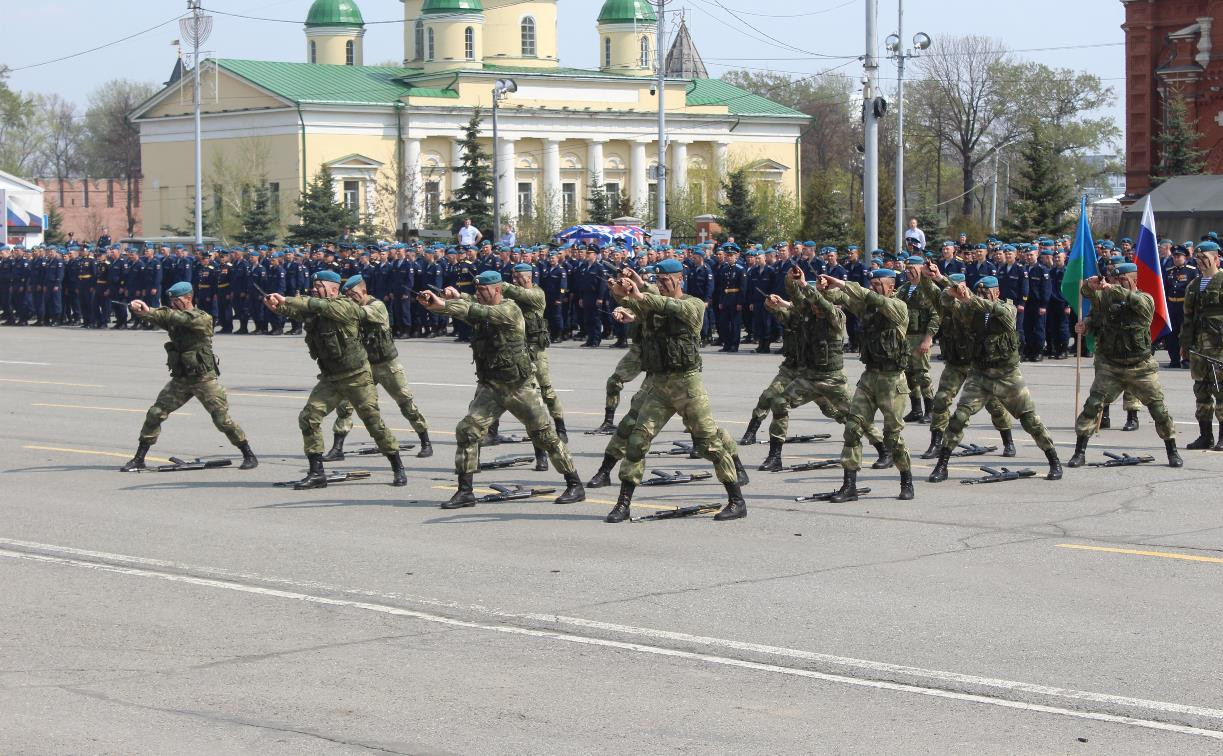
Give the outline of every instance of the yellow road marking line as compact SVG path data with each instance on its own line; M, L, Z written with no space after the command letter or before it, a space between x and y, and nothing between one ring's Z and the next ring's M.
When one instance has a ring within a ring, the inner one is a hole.
M669 510L674 509L677 507L646 503L635 502L631 503L633 507L657 510ZM616 501L589 497L584 500L584 503L615 506ZM473 487L473 492L488 493L497 493L493 488ZM435 485L433 489L452 491L457 490L457 486ZM531 486L541 488L552 487L544 485L545 486ZM557 496L561 489L558 488Z
M1200 562L1223 564L1223 558L1166 552L1095 546L1076 544L1057 544L1058 548L1063 548L1090 551L1154 557Z
M127 459L131 457L131 453L125 453L69 448L38 445L24 445L23 449L50 451L112 457L116 458ZM170 459L150 456L146 456L146 461L165 463L169 463Z
M92 384L74 383L40 380L26 380L20 379L0 378L0 382L27 384L52 385L74 387L105 388L105 386L97 384Z
M309 397L309 392L293 393L255 393L235 392L229 391L226 395L231 396L254 398L269 398L297 400L304 403Z
M137 409L84 405L45 403L32 403L31 406L38 407L77 409L123 412L144 414L147 410L143 409ZM189 416L193 413L187 412L177 411L173 414Z

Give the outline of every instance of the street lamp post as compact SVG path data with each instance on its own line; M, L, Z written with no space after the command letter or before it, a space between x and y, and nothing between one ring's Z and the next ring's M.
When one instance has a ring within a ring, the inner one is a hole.
M492 136L493 188L493 221L492 240L496 241L500 232L501 226L500 187L501 176L499 166L498 112L500 99L518 90L515 80L509 79L498 79L492 91L492 116L493 132Z
M905 228L904 182L905 137L904 130L904 97L903 90L905 61L909 58L917 57L920 53L930 47L931 39L927 34L920 32L914 35L912 42L913 46L909 51L902 50L903 18L903 0L898 1L898 21L897 32L886 38L885 45L889 51L889 56L897 60L898 72L897 95L897 151L895 185L895 205L896 209L895 228L895 249L899 252L904 249L903 236Z

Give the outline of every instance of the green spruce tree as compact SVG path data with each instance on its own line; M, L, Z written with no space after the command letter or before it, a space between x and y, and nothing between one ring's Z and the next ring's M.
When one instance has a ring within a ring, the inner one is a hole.
M493 185L493 178L490 158L479 142L481 118L481 109L476 107L466 127L464 137L461 142L462 152L461 169L464 175L464 182L454 194L453 198L445 203L445 207L451 213L446 219L452 233L456 233L467 217L488 238L493 238L492 227L493 210L491 200Z
M1037 125L1021 146L1020 157L1019 182L1005 227L1010 235L1027 238L1043 235L1063 233L1069 229L1072 220L1069 214L1075 203L1073 188L1067 180L1061 157L1050 139L1045 127Z
M63 231L63 216L58 206L53 203L48 203L47 208L47 226L44 230L44 241L46 244L61 245L65 243L67 239Z
M341 237L349 227L355 225L356 220L352 211L336 200L334 182L329 170L323 165L298 200L298 213L301 223L288 225L286 240L294 244L306 244L332 241Z
M614 208L604 186L599 183L597 174L592 173L587 195L587 215L588 223L598 225L606 225L610 223L613 216Z
M759 226L759 220L753 211L746 171L742 169L729 173L728 182L722 184L727 200L719 205L721 213L720 221L725 233L741 245L754 240Z
M849 227L844 208L833 193L834 183L831 176L825 170L813 173L805 188L800 216L800 226L799 235L804 240L812 240L821 245L827 244L841 246L848 242Z
M1155 139L1157 153L1159 157L1159 172L1151 177L1159 184L1171 177L1183 175L1194 175L1203 173L1206 167L1206 160L1209 150L1200 148L1201 136L1194 123L1190 122L1185 101L1178 91L1170 91L1168 96L1166 116Z
M266 183L262 183L254 189L251 197L243 209L240 220L242 231L234 237L238 242L245 245L258 245L269 244L276 240L275 219L270 204L270 194Z

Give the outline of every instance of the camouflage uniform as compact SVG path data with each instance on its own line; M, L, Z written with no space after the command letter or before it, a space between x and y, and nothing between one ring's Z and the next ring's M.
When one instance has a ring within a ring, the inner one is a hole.
M1200 276L1190 283L1184 302L1184 320L1180 334L1182 348L1198 352L1217 359L1223 359L1223 272L1216 272L1203 291ZM1196 405L1195 416L1200 424L1209 424L1213 419L1220 424L1219 444L1223 445L1223 370L1213 377L1210 364L1195 355L1190 355L1190 368ZM1215 378L1220 382L1216 387Z
M966 309L953 314L949 298L940 297L939 308L941 313L940 330L940 349L944 365L933 401L931 427L932 433L943 433L947 428L951 414L951 408L971 371L972 355L974 333L971 328L972 322L971 314ZM984 405L991 418L994 428L1000 432L1010 431L1013 419L997 399L991 399Z
M325 447L320 423L345 400L352 405L380 452L397 456L399 444L383 422L378 405L377 391L365 348L360 337L360 324L364 310L360 305L343 297L329 298L296 296L286 298L277 309L278 314L303 322L310 355L320 365L318 380L298 418L306 454L322 454Z
M906 304L908 315L906 330L906 340L909 353L908 366L905 370L905 376L911 399L915 404L915 413L919 414L916 403L923 399L929 402L934 394L930 370L931 362L929 349L923 355L918 348L927 337L933 338L940 331L941 311L938 301L939 289L928 275L922 275L918 283L898 281L895 297Z
M526 345L533 364L536 382L549 413L554 420L563 420L563 411L551 379L547 351L550 342L545 314L547 305L545 293L540 287L528 289L507 283L502 283L502 292L504 297L514 302L522 310L526 332Z
M361 309L360 333L367 352L374 382L386 390L417 434L428 434L427 421L416 405L403 368L397 359L398 353L391 336L389 315L384 304L376 299L371 299ZM353 426L353 405L345 399L336 408L337 417L333 425L333 432L340 436L348 434Z
M576 472L573 459L557 434L534 377L535 369L526 345L526 331L523 312L515 302L506 300L496 305L479 305L468 294L460 299L446 301L442 315L463 321L472 327L471 346L476 366L477 387L466 416L457 424L455 470L460 475L471 475L478 471L480 442L496 418L507 410L524 425L533 443L546 452L554 468L567 476Z
M641 360L641 352L635 323L630 323L628 329L630 344L628 350L618 362L611 376L607 379L606 388L605 411L613 414L620 401L620 396L624 386L640 375L642 371Z
M244 431L229 417L226 392L218 382L219 364L212 350L214 328L212 318L200 309L178 310L163 307L152 310L140 318L146 322L167 329L171 339L165 345L171 377L147 412L139 437L140 443L151 445L157 441L161 426L168 416L194 397L205 407L212 419L214 425L236 447L247 441Z

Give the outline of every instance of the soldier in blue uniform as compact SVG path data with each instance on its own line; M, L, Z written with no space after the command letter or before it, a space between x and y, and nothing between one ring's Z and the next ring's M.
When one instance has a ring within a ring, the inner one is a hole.
M1026 347L1026 360L1034 362L1042 361L1046 338L1046 324L1048 308L1052 298L1052 263L1053 243L1048 240L1041 240L1037 260L1029 269L1029 296L1025 304L1025 326L1027 330L1026 338L1022 342Z
M1067 358L1072 312L1070 305L1061 292L1061 287L1066 270L1065 263L1065 253L1059 250L1052 256L1051 281L1051 294L1046 322L1047 342L1046 354L1053 359L1062 360Z
M120 254L118 250L109 250L107 256L109 258L105 276L106 287L105 294L108 303L105 307L114 319L114 324L110 327L115 330L120 330L126 328L128 324L128 308L112 302L126 302L130 301L126 287L126 279L128 267L128 263Z
M269 254L269 264L265 272L265 282L264 289L269 295L274 293L284 295L287 288L287 281L284 263L285 252L278 250ZM271 310L268 315L268 332L273 335L284 335L285 320L283 315Z
M541 276L540 287L544 292L547 304L546 315L551 341L556 342L565 341L565 311L569 294L569 281L568 274L556 250L551 250L548 255L547 267Z
M976 283L982 278L988 276L996 276L996 267L986 259L987 249L987 244L977 244L971 252L972 261L966 263L964 274L966 278L965 282L970 291L975 291Z
M1170 359L1169 368L1188 368L1188 362L1181 359L1179 334L1184 322L1184 302L1189 285L1198 275L1197 268L1188 263L1188 250L1182 245L1176 245L1172 250L1172 263L1166 270L1164 276L1165 293L1169 313L1171 333L1165 338L1165 345Z
M957 248L955 243L949 240L944 240L941 245L940 258L937 263L941 273L945 276L965 273L965 263L960 260L956 257Z
M598 259L598 251L594 248L586 250L586 258L578 268L573 280L573 291L579 302L580 321L585 335L585 340L581 347L597 348L601 343L603 332L603 320L599 311L608 296L606 282L603 275L604 267Z
M776 338L772 317L765 307L765 301L773 292L776 282L776 270L768 265L764 254L754 251L749 253L750 266L745 276L747 309L751 317L751 327L752 335L757 343L755 353L770 353L771 341Z
M216 309L218 314L216 323L222 334L231 334L233 330L234 315L233 310L233 266L230 249L220 248L217 252L214 281Z
M290 247L285 250L284 265L286 296L296 296L306 294L308 286L308 278L302 253ZM303 331L303 323L299 320L291 320L289 335L301 335Z
M46 250L39 246L35 246L31 251L31 260L29 270L29 289L31 293L31 315L34 320L33 325L40 326L44 325L44 283L46 263Z
M1016 309L1016 330L1019 341L1020 355L1025 354L1024 347L1025 336L1024 321L1024 314L1029 291L1029 283L1028 268L1024 260L1018 257L1016 246L1009 244L1001 246L994 254L995 277L999 280L999 298L1014 305Z
M63 320L64 324L73 324L79 321L79 315L77 311L76 279L79 257L79 250L71 246L66 249L64 257L64 280L62 294L62 298L64 315Z
M0 241L0 314L5 325L13 325L15 321L15 315L12 308L12 294L13 266L14 262L13 253L1 239Z
M721 336L722 345L719 351L726 352L738 352L742 331L742 320L746 277L744 267L736 261L740 250L736 244L729 242L722 246L722 250L726 257L726 261L715 276L715 296L717 304L718 329Z
M708 345L712 339L714 330L715 316L713 308L709 306L712 299L713 289L713 272L706 260L706 249L700 245L696 245L688 250L688 259L689 273L687 277L687 287L686 292L691 296L703 300L706 304L701 334L702 345Z
M194 267L196 280L194 287L196 300L196 307L210 316L215 321L217 317L217 299L218 291L217 287L219 275L218 264L205 252Z
M144 293L142 298L146 303L157 304L162 303L162 260L151 247L145 249L141 273L140 286ZM152 322L146 322L143 327L148 330L156 330Z

